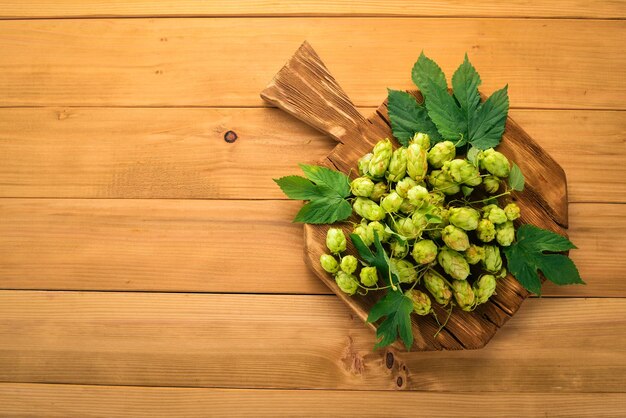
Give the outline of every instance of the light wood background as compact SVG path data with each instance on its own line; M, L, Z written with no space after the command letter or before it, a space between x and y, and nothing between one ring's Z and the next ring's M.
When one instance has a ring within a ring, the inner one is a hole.
M614 417L626 415L626 65L626 2L622 1L460 1L198 1L0 0L0 416L325 416L529 416ZM303 265L301 226L290 223L300 204L286 201L270 178L297 172L297 162L314 163L330 151L334 142L275 109L267 108L257 95L305 38L312 44L348 94L365 114L385 98L385 87L410 88L410 67L422 49L439 62L449 76L467 51L483 77L485 94L508 82L513 116L564 168L569 179L570 236L580 249L571 253L588 285L562 288L545 285L545 297L530 299L484 350L435 353L372 352L374 337ZM232 145L223 139L229 129L239 136Z

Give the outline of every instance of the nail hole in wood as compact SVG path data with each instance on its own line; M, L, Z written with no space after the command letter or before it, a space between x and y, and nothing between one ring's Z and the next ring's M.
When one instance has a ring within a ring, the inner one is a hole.
M393 353L389 352L386 355L386 365L388 369L391 369L393 366L394 362L394 358Z

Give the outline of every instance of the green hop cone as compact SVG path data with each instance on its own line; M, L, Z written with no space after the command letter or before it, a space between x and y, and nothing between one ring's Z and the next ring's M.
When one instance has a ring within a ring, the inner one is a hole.
M375 146L373 150L373 157L369 163L368 174L375 178L382 178L384 175L389 165L393 151L391 142L387 139L378 142Z
M445 172L441 170L433 170L428 177L428 183L435 189L449 195L455 194L459 192L460 188L459 184L455 183L453 179Z
M417 208L406 199L404 199L399 209L399 211L405 214L412 214L415 210Z
M479 185L482 181L478 168L466 160L459 159L455 159L450 161L447 161L443 164L442 171L446 172L456 183L474 187Z
M376 267L363 267L360 272L360 280L363 285L370 287L375 285L378 281L378 276L377 272Z
M355 256L350 255L347 255L341 259L340 268L344 273L351 274L355 272L358 266L358 261Z
M424 239L423 240L417 241L414 245L411 254L413 258L418 264L423 265L431 263L435 260L437 255L438 249L435 243L432 240Z
M502 246L506 247L511 245L514 240L515 236L515 231L514 226L512 221L507 221L507 222L500 224L496 226L496 239L498 243Z
M377 204L373 201L367 198L357 197L353 204L353 208L356 213L363 218L372 221L378 221L384 219L386 215L385 211Z
M397 273L399 282L402 283L411 283L417 280L417 273L415 270L415 266L410 262L406 260L402 259L390 258L390 264L392 268L394 268Z
M448 304L452 297L452 292L450 288L444 279L440 274L433 270L428 270L424 273L423 280L424 285L429 292L434 298L437 303L444 306Z
M495 273L499 272L502 268L502 260L499 248L500 247L489 245L484 246L485 254L482 264L484 269L491 273Z
M373 153L368 153L359 159L358 164L358 169L359 175L364 176L368 175L369 173L369 166L370 162L374 156Z
M369 197L372 193L374 189L374 182L370 179L366 177L358 177L351 182L351 191L354 196L363 197Z
M455 300L460 308L464 311L470 311L473 309L475 302L475 296L471 286L466 280L454 280L451 284Z
M453 250L458 251L465 251L470 247L469 238L466 232L459 228L453 225L447 225L442 231L442 239L447 246Z
M326 242L327 248L334 254L338 254L346 250L346 238L344 233L341 229L337 228L331 228L327 231Z
M429 135L424 133L419 132L414 135L410 141L410 144L416 144L426 151L430 148L430 144L431 144Z
M483 218L488 219L495 224L500 224L506 222L508 219L505 211L494 204L491 204L483 207Z
M414 206L419 207L428 202L430 196L428 191L425 187L417 185L409 190L406 197L409 202Z
M395 229L397 233L407 238L411 239L416 238L421 231L420 229L416 227L411 218L399 218L394 224Z
M404 199L397 194L398 193L394 191L381 199L380 207L387 213L393 213L397 212L402 204Z
M369 197L370 199L371 200L375 202L379 202L382 197L387 193L388 187L386 183L384 182L379 182L374 185L374 187Z
M370 246L374 243L373 236L370 232L368 225L364 224L359 224L354 228L353 233L359 236L365 245L369 247Z
M472 289L475 296L475 301L476 305L486 303L490 297L495 293L496 285L496 279L493 275L487 274L482 276L473 284Z
M338 272L339 268L339 264L336 259L332 255L326 254L322 254L320 258L320 263L323 269L327 272L333 274Z
M420 211L415 211L411 217L411 219L414 225L418 230L418 234L422 232L428 225L428 220L425 213L424 213Z
M478 222L476 231L478 239L484 242L490 242L496 237L496 232L495 227L493 223L487 219L483 219Z
M479 220L480 220L480 215L478 211L472 208L468 207L460 207L456 208L449 208L449 222L454 225L466 231L469 231L477 229Z
M485 252L483 247L475 245L476 244L471 244L469 248L465 251L464 256L469 264L474 265L478 263L483 260Z
M429 193L429 198L428 200L431 205L438 206L442 206L445 202L445 195L443 192L437 191L432 191L430 192Z
M501 153L496 151L492 148L486 150L479 153L478 158L479 164L481 168L487 171L491 174L498 177L503 178L508 177L510 172L510 164L507 158Z
M500 187L500 179L497 177L491 175L484 178L483 179L483 187L486 192L490 194L494 194L497 193Z
M456 148L453 142L449 141L444 141L436 144L432 147L428 153L428 157L427 158L428 162L432 167L437 169L442 168L445 162L450 161L454 159L456 155Z
M410 144L407 149L407 173L409 177L417 181L423 180L426 176L428 168L427 157L427 152L417 144Z
M508 220L511 221L515 220L519 218L521 214L521 211L519 207L516 203L509 203L504 207L504 211L506 215Z
M434 206L429 209L429 215L436 216L440 218L440 222L432 221L429 222L426 227L429 233L437 231L441 232L443 228L449 224L449 212L446 208ZM442 238L440 234L439 234L436 239Z
M386 176L387 180L391 182L397 182L406 176L407 162L407 149L402 147L395 150L392 155L387 171Z
M367 228L368 238L371 238L371 242L375 242L374 235L376 234L381 242L386 242L390 238L390 234L386 230L385 226L381 223L377 221L373 221L368 224Z
M442 235L442 229L438 228L434 229L432 229L426 232L430 239L437 240L441 239Z
M403 198L406 198L407 196L408 191L412 188L418 185L416 181L409 177L405 177L402 179L396 184L395 189L398 194L399 195Z
M465 280L469 276L470 270L469 264L461 254L449 248L445 247L440 250L437 259L439 264L450 277L457 280Z
M403 258L407 255L409 250L409 246L408 243L404 242L396 241L394 241L389 244L390 253L392 257L399 258Z
M413 305L413 312L420 316L424 316L429 314L432 310L431 305L431 301L427 294L419 290L416 289L412 290L408 290L403 294L408 297L412 301Z
M343 271L339 271L335 277L335 281L338 286L341 290L343 292L349 295L354 295L358 288L358 283L355 276L351 274L346 273Z

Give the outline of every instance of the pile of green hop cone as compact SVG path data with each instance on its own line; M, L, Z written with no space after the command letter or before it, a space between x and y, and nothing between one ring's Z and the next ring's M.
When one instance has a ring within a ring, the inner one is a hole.
M500 248L510 246L515 239L514 221L520 217L520 209L515 202L501 203L510 193L507 181L512 167L503 154L492 149L474 152L469 158L457 158L455 143L448 141L439 142L431 146L429 135L417 132L407 146L394 149L389 139L380 140L370 153L363 156L358 163L359 176L350 183L353 216L353 231L367 247L372 247L378 239L389 256L389 266L396 275L403 292L413 302L413 312L419 315L427 315L433 312L432 304L457 306L464 311L471 311L488 300L495 292L497 280L506 276ZM325 242L330 253L320 257L321 268L334 276L337 286L348 295L360 294L387 289L394 285L378 279L384 276L376 268L352 255L342 255L347 249L347 240L342 228L329 228Z

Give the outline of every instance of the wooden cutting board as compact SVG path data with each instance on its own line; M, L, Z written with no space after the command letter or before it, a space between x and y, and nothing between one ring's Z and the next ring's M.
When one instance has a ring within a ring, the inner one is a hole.
M335 139L339 143L320 164L356 176L357 159L371 150L376 142L385 138L393 139L385 101L370 118L363 117L337 83L311 46L305 41L260 95L263 99ZM568 219L568 207L566 179L563 169L533 140L512 119L508 117L503 138L498 150L520 166L526 178L525 191L513 195L522 210L521 223L530 223L565 235ZM439 326L433 317L412 315L413 332L415 337L412 350L441 350L474 349L483 347L518 309L530 294L510 275L498 281L495 296L472 312L465 312L455 308L444 329L435 337ZM320 267L319 256L327 250L324 242L328 225L304 225L305 261L319 278L364 321L382 292L372 292L365 296L348 296L338 288L333 278ZM445 320L447 312L433 301L433 307L438 318ZM351 232L350 225L344 224L346 234ZM421 102L422 96L415 90L414 94ZM354 248L349 245L348 252L356 254ZM397 341L395 348L404 349Z

